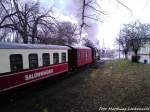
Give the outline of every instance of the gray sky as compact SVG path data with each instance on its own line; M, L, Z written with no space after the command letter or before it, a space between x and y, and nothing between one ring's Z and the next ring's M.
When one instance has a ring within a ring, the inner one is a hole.
M110 48L115 48L115 39L117 36L122 24L128 23L133 21L135 20L139 20L142 22L150 23L150 17L149 13L150 9L150 2L149 4L148 0L119 0L123 3L131 9L132 9L132 14L131 16L131 12L124 7L117 3L116 0L97 0L102 9L102 10L106 11L107 15L101 17L103 21L103 23L94 23L96 27L89 32L95 32L90 34L89 33L89 37L92 41L93 37L92 35L93 35L100 40L100 42L101 46L104 40L105 46L105 47ZM54 13L61 19L59 20L67 20L75 22L79 21L77 20L79 7L76 7L80 4L77 2L81 0L40 0L41 3L46 7L55 6L55 11L58 13Z

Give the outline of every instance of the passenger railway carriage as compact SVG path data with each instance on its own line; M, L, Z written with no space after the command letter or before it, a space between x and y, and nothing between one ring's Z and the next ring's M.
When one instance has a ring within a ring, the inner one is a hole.
M69 64L69 68L74 69L74 68L78 68L87 64L93 63L92 62L92 49L88 47L71 47L71 50L70 48L68 52L69 56L68 58L69 62L68 60Z
M87 47L74 47L68 46L50 45L30 44L16 44L4 43L0 43L0 92L23 85L40 80L59 74L66 72L69 70L75 69L85 65L93 62L94 57L92 49Z
M2 91L13 88L19 86L29 83L39 80L68 71L68 51L69 47L65 46L49 45L41 45L21 44L6 44L0 43L0 91Z

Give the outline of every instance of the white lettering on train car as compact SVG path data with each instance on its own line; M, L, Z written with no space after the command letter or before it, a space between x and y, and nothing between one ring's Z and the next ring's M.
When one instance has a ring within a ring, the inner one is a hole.
M25 80L28 81L26 80L31 80L37 78L47 75L53 73L53 69L49 69L51 70L47 70L35 73L27 75L25 75Z

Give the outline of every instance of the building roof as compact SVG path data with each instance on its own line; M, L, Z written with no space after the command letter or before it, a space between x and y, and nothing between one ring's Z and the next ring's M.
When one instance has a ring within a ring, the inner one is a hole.
M39 44L29 44L15 43L0 43L0 49L71 49L69 47L65 46L57 45L53 45Z

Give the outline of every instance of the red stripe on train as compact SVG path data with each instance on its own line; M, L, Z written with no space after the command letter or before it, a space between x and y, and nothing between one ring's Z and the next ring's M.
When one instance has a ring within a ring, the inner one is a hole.
M65 72L69 71L68 70L68 63L65 63L61 64L53 65L46 67L42 67L38 69L32 70L28 70L21 72L17 72L19 73L5 75L2 77L0 77L0 91L8 90L9 89L19 86L23 85L39 80L49 77Z

